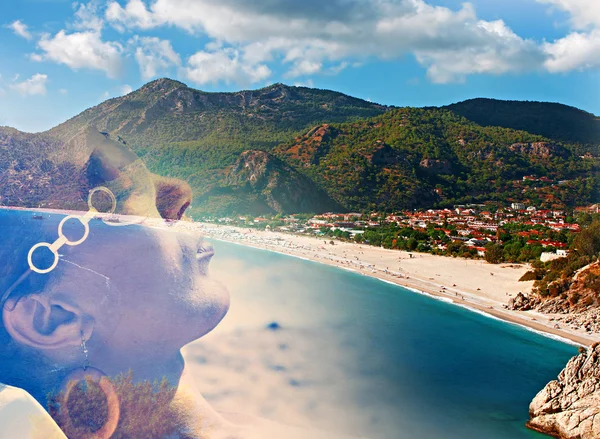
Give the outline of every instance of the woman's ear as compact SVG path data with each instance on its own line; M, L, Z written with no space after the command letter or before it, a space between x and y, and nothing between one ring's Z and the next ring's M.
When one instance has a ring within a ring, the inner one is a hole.
M93 330L93 319L83 313L75 306L41 295L29 295L6 305L3 310L3 318L5 329L16 342L23 345L43 350L49 350L75 346L80 346L82 337L88 340Z

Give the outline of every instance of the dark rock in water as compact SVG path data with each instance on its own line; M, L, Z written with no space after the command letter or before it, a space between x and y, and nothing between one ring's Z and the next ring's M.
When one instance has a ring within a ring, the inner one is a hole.
M528 428L562 439L600 439L600 343L595 343L586 351L571 359L555 381L551 381L543 390L539 392L530 404L530 419L527 424Z
M276 322L272 322L265 327L268 329L274 331L280 330L281 328L281 326Z

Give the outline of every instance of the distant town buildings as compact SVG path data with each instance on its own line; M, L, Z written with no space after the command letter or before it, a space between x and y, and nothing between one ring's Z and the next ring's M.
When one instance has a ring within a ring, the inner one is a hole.
M251 219L244 216L237 217L237 221L260 226L261 223L270 223L269 229L275 228L282 231L320 235L333 232L343 234L348 238L357 239L368 230L392 224L402 228L410 228L427 233L433 229L438 230L437 238L430 242L431 247L445 251L449 243L454 242L466 247L483 258L489 244L497 243L501 244L511 229L510 236L518 235L525 245L544 249L540 260L548 261L568 255L566 235L559 235L563 232L579 232L580 225L568 221L564 210L541 209L536 206L527 206L523 203L515 202L508 207L482 204L456 205L452 208L420 210L410 210L388 214L375 212L367 213L327 213L316 215L308 219L304 216L289 215L276 220L263 217ZM584 208L577 208L579 212L598 213L598 204ZM227 223L236 222L230 218L220 218L219 222ZM444 239L438 238L441 232Z

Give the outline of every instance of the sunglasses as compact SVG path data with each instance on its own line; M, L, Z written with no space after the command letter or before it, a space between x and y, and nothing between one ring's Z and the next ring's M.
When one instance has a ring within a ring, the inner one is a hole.
M58 237L53 243L43 242L38 243L31 247L27 256L28 268L4 293L0 299L0 308L4 307L11 295L32 273L42 274L47 274L53 271L58 265L60 258L59 251L64 245L71 246L77 246L85 242L89 235L90 229L89 223L93 219L102 219L105 224L112 226L123 226L143 223L144 218L135 220L123 221L119 218L113 217L117 204L116 198L111 190L105 187L96 187L89 192L88 197L88 206L89 210L84 214L80 216L74 215L69 215L62 219L58 226ZM66 223L73 220L78 221L83 225L84 229L82 237L77 240L71 240L64 234L63 230ZM41 268L36 265L34 261L34 255L38 250L46 248L53 254L53 261L47 268ZM101 212L93 206L93 196L98 193L104 193L110 198L111 204L111 208L106 212Z

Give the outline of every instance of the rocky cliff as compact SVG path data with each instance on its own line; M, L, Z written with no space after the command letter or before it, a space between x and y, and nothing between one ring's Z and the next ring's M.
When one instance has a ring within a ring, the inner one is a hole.
M590 333L600 333L600 262L595 261L575 271L570 275L562 274L552 281L546 284L546 294L541 296L539 282L531 294L527 295L520 293L508 301L506 308L512 310L524 311L535 310L552 316L551 320L559 326L566 326L573 329L583 329ZM568 259L562 258L552 262L556 266L567 265Z
M214 197L220 197L227 205L227 210L237 213L249 213L255 215L259 215L265 212L274 213L294 213L300 211L319 213L326 211L332 206L337 212L344 209L330 198L308 178L291 167L278 158L264 151L249 150L240 154L238 160L227 171L223 184L202 196L197 202L205 203L207 198Z
M543 390L539 392L530 404L530 419L527 424L528 428L562 439L600 439L600 343L596 343L586 351L571 359L563 371L559 374L558 379L549 383Z
M546 142L531 142L529 143L517 143L513 144L509 147L511 151L516 152L523 154L536 156L546 158L553 157L551 156L568 157L568 151L564 148L560 146L550 143Z

